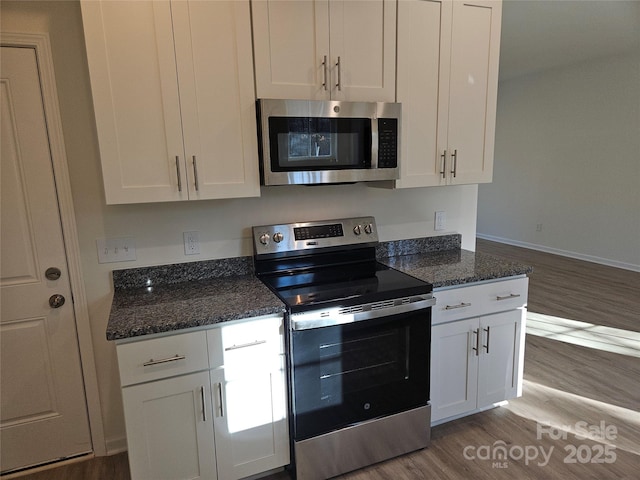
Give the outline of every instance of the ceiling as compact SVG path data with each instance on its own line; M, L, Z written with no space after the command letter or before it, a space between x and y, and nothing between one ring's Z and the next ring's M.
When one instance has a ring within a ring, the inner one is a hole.
M640 0L504 0L503 7L500 64L500 80L505 80L560 66L633 51L640 52Z

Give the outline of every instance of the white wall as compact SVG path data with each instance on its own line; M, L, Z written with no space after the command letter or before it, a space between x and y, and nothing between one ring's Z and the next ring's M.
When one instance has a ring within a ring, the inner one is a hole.
M480 185L478 200L478 234L514 243L632 269L640 269L640 57L637 53L555 69L499 83L499 87L493 184ZM542 225L542 231L535 231L538 224Z
M113 293L110 273L112 269L210 259L251 254L250 226L308 219L325 219L356 215L375 215L381 238L387 240L433 235L433 219L435 210L445 210L447 215L447 231L438 233L462 233L463 248L474 250L477 197L477 186L441 187L395 191L352 185L312 187L272 187L264 189L261 198L195 202L105 206L84 44L79 4L75 1L37 2L12 2L2 0L2 31L48 32L51 38L65 140L68 158L91 324L106 437L110 448L114 449L124 445L124 426L114 343L105 341L105 331ZM117 264L98 264L95 240L100 237L126 236L136 237L137 261ZM201 255L184 257L182 231L200 231Z

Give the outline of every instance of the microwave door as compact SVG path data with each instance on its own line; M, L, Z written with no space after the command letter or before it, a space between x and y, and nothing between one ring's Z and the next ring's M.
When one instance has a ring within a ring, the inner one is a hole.
M269 117L271 170L275 172L286 172L370 168L371 160L371 119L357 118L313 118L291 117Z

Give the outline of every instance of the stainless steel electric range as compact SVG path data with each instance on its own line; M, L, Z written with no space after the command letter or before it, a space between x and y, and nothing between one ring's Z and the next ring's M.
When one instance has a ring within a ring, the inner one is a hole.
M302 480L328 478L405 453L426 447L430 439L429 378L430 364L431 307L435 302L430 284L376 262L375 249L379 241L374 217L355 218L253 227L255 273L286 305L285 334L289 388L290 432L293 475Z

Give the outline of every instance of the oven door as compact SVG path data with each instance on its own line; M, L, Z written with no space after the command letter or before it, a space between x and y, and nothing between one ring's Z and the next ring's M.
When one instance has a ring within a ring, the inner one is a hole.
M415 311L354 323L297 331L290 330L290 342L292 377L293 436L296 442L364 421L427 405L429 400L431 307Z

